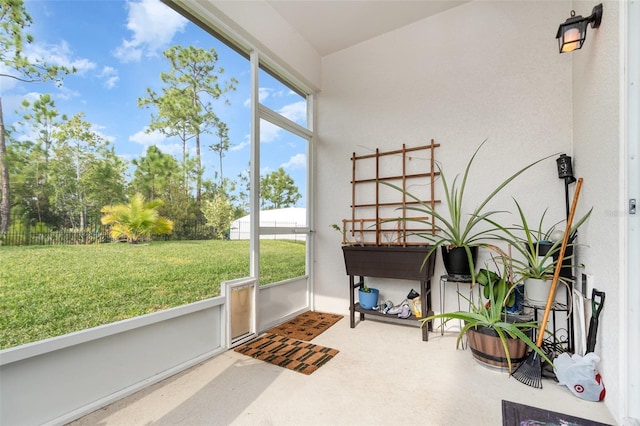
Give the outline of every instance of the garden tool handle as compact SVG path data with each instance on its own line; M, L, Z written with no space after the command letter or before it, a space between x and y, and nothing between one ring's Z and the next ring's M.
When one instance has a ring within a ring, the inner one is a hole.
M599 291L593 288L592 293L592 317L598 318L602 310L605 299L605 292ZM597 297L598 301L595 301Z
M589 326L589 329L587 341L587 346L586 353L589 353L595 351L596 339L598 328L599 317L604 303L605 293L592 289L592 314Z
M540 348L544 339L544 336L556 289L563 263L564 257L570 234L572 224L576 209L583 180L583 178L579 178L577 182L572 204L563 237L562 243L559 254L545 309L543 317L538 330L538 336L535 344Z

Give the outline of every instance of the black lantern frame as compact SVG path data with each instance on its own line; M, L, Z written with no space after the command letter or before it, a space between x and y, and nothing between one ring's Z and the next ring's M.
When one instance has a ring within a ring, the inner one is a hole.
M602 4L598 4L593 9L591 15L585 18L579 15L575 17L575 11L571 10L571 16L564 23L559 26L556 36L559 46L559 53L572 52L570 51L581 49L586 39L587 30L587 26L590 22L592 28L599 28L602 19L603 9Z

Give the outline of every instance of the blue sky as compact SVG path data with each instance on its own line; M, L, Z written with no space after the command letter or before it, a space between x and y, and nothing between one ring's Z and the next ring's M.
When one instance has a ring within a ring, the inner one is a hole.
M137 107L137 98L146 96L147 87L158 91L162 88L158 73L169 70L168 61L161 56L163 51L173 45L191 45L206 49L215 48L219 56L218 65L224 68L223 81L232 77L239 81L236 91L224 95L230 106L216 102L216 113L229 127L232 147L223 160L223 175L234 180L240 172L247 169L249 160L249 62L222 43L157 0L26 0L26 7L34 22L28 31L36 40L25 52L28 56L42 58L51 63L76 67L77 73L65 78L62 87L44 83L26 84L5 78L0 79L5 125L14 124L18 117L15 113L23 99L35 100L40 93L51 93L60 112L70 116L82 112L97 132L112 142L118 155L128 161L143 155L149 145L156 145L164 152L180 157L181 145L179 140L170 140L158 133L145 133L153 110ZM262 142L261 175L283 166L294 179L304 197L305 143L270 124L261 129ZM260 102L300 124L305 124L305 104L304 99L262 72L260 79ZM201 142L205 176L211 178L218 169L218 156L206 147L218 141L214 135L204 135Z

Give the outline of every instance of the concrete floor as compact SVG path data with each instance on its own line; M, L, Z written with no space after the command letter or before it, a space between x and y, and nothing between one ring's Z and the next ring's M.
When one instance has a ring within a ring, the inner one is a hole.
M308 376L258 361L230 350L199 365L77 420L73 425L389 425L502 425L501 400L508 400L611 424L616 424L603 403L587 402L576 397L565 387L543 379L543 389L536 389L523 384L504 373L481 366L473 359L469 350L455 350L455 331L431 333L429 342L422 342L419 328L366 320L351 330L346 317L312 341L317 344L337 349L341 352L317 371Z

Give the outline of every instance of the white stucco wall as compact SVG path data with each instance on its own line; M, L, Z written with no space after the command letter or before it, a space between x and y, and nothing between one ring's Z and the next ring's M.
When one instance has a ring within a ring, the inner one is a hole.
M315 289L317 309L346 313L348 292L338 233L330 230L330 225L350 216L351 195L350 180L352 152L369 153L377 148L387 150L423 144L432 138L442 145L436 155L450 176L462 171L469 156L486 137L490 139L479 155L468 188L468 212L500 182L513 171L533 160L549 154L572 153L571 63L557 53L555 34L558 24L570 10L567 2L549 2L542 9L539 2L483 2L470 3L324 58L322 91L318 98L318 204ZM512 209L511 195L516 195L528 213L537 218L547 206L549 218L564 218L564 184L558 178L554 156L512 185L491 205L492 209ZM410 290L404 286L381 284L381 292L398 304ZM438 304L437 277L433 282L433 306ZM434 276L439 277L443 269L439 258Z
M316 308L346 314L348 291L337 233L328 231L330 225L350 216L350 153L366 153L377 148L384 150L397 148L403 143L414 146L433 138L443 146L436 156L448 171L461 171L472 150L485 138L491 139L480 157L486 168L477 168L472 176L477 189L490 188L518 166L543 155L563 152L573 156L576 176L585 177L579 213L594 205L594 216L581 231L580 242L589 245L580 251L580 260L597 279L597 288L607 292L607 304L601 325L597 351L603 358L601 366L608 390L606 402L613 415L620 415L620 342L615 324L620 320L619 287L619 268L624 266L619 236L624 201L619 195L621 144L619 128L619 2L605 2L605 16L601 29L591 29L584 49L571 55L559 55L554 37L558 25L574 7L578 14L588 15L596 2L546 2L542 8L539 2L481 2L474 2L323 58L323 84L319 100L318 187L317 204L322 207L317 216L315 298ZM561 219L564 214L564 191L553 159L536 168L541 174L530 173L508 189L492 207L511 209L510 196L515 194L533 216L548 205L550 217ZM396 302L406 296L407 286L372 281ZM433 304L436 310L438 297L437 278L444 271L439 258L433 285ZM470 193L469 211L479 198Z
M601 27L596 30L589 28L586 42L582 50L562 59L572 63L573 112L574 168L576 175L584 177L582 211L588 206L595 207L588 225L580 235L581 241L590 246L580 250L580 261L586 265L585 271L592 275L596 289L606 292L606 302L601 315L595 352L601 355L602 374L607 388L606 403L612 413L619 413L625 400L619 378L627 374L620 361L626 345L621 340L619 324L623 324L625 301L620 299L627 283L622 281L621 271L626 267L626 257L620 234L622 223L626 215L626 202L620 189L624 187L624 141L620 126L621 122L620 107L621 91L625 89L621 84L621 56L619 39L620 23L620 1L603 2L603 18ZM598 2L574 2L573 7L585 17Z

